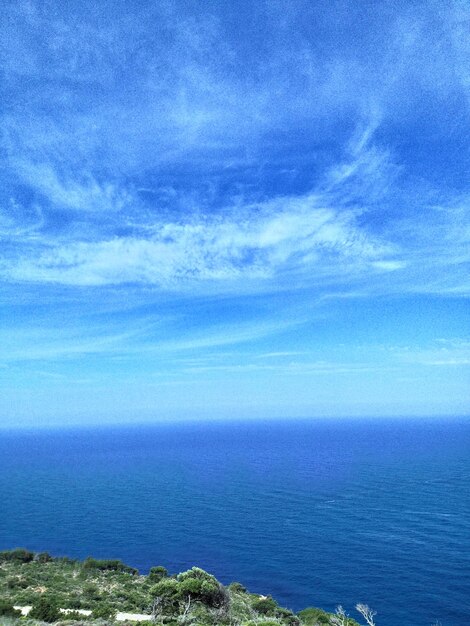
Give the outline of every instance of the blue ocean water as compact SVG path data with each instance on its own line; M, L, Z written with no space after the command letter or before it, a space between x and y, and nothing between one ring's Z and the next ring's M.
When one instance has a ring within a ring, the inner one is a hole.
M332 611L339 602L353 615L356 602L365 602L376 610L378 626L429 626L437 619L445 626L470 625L470 420L369 420L209 423L0 433L0 549L22 547L75 557L120 558L143 572L160 563L175 573L197 564L227 583L236 579L255 592L272 594L282 605L298 610L312 604Z

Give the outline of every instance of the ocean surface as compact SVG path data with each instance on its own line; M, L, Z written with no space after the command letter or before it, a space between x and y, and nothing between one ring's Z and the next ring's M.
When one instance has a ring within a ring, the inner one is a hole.
M367 420L210 423L83 429L0 432L0 549L21 547L74 557L119 558L145 573L151 566L160 564L175 572L197 565L215 574L224 584L238 579L252 591L273 595L282 605L297 610L313 604L331 611L340 602L352 616L356 602L365 602L377 611L377 626L429 626L438 619L445 626L470 625L470 420Z

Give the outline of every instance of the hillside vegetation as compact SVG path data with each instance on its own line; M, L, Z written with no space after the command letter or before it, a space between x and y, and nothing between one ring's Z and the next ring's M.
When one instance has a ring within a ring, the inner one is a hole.
M57 558L45 553L33 553L23 549L0 552L0 625L5 626L22 626L45 622L77 626L81 623L89 625L96 620L101 624L113 624L117 613L148 614L148 624L160 624L178 626L358 626L356 621L346 616L340 606L335 615L316 608L308 608L296 614L280 606L272 597L251 593L239 582L224 586L212 575L197 567L171 576L163 566L152 567L148 575L140 575L138 571L117 560L99 560L91 558L81 561L63 557ZM28 616L23 618L13 606L33 606ZM87 618L77 610L93 611ZM67 615L58 609L73 609Z

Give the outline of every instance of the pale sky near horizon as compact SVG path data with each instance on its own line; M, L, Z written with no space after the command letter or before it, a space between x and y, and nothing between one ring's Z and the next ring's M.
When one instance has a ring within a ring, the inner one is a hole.
M0 172L0 427L207 418L438 415L470 415L469 259L470 252L470 5L466 2L355 1L112 1L4 0L0 9L3 35L0 44L1 167Z

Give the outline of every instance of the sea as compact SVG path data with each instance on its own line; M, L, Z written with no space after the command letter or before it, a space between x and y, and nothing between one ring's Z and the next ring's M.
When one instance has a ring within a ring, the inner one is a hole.
M360 621L354 607L360 601L377 611L376 626L466 626L470 624L470 418L415 419L271 420L191 423L0 432L0 550L20 547L74 557L118 558L146 573L152 565L163 565L174 574L196 565L214 574L223 584L238 580L253 592L272 595L281 605L297 611L310 605L332 610L339 604Z

